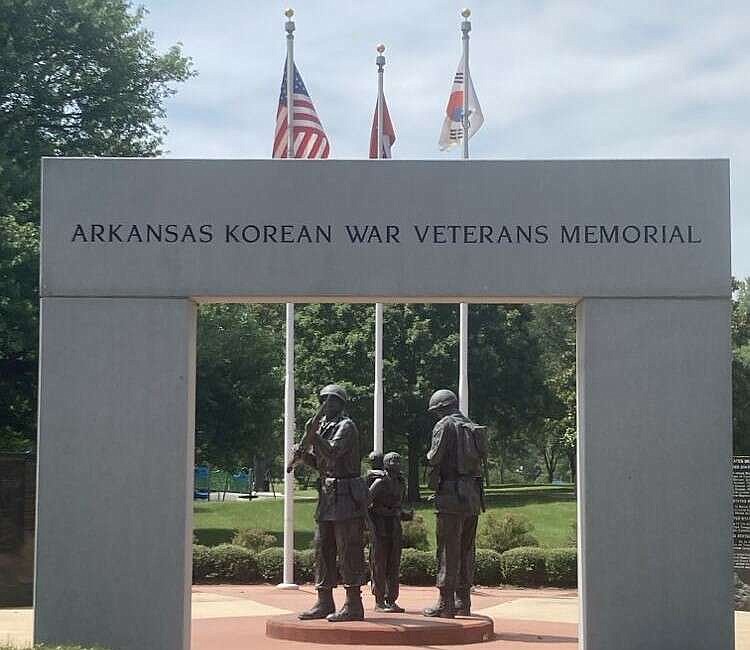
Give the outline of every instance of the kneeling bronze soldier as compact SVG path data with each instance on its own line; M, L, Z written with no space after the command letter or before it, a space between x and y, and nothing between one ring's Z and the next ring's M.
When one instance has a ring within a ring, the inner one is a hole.
M438 602L432 607L424 610L424 615L451 618L457 615L470 615L470 591L473 584L475 555L475 540L479 513L483 508L482 464L487 456L485 428L475 424L459 411L456 395L451 390L438 390L431 397L428 410L439 418L433 430L431 447L426 460L431 467L431 486L435 490L437 553L437 584L440 594Z
M369 511L372 523L370 557L373 591L376 602L375 610L390 613L400 613L404 611L397 603L399 592L399 577L402 543L402 530L401 521L411 519L414 513L401 509L405 493L405 485L400 468L400 455L391 451L382 458L383 470L376 467L377 457L372 457L374 470L368 476L370 499Z
M365 617L359 588L365 584L365 571L363 531L367 506L367 486L360 474L359 435L354 422L343 414L347 396L345 390L337 385L328 385L320 391L321 407L317 415L307 423L305 435L295 450L295 460L288 469L300 461L318 470L320 477L319 495L315 518L315 572L318 600L312 608L298 615L302 620L327 618L331 622L361 620ZM339 571L346 590L346 601L342 608L336 613L332 590L337 586Z

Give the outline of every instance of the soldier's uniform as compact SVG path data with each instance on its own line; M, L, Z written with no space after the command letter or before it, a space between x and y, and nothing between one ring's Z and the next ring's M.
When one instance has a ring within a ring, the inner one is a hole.
M324 417L312 437L310 449L301 452L303 462L319 471L319 495L315 516L316 526L314 539L315 551L315 575L318 600L312 608L298 615L302 619L327 618L331 621L360 620L365 617L359 588L366 582L363 533L368 501L367 485L360 474L359 433L352 419L339 414L334 417ZM346 589L346 601L340 612L335 612L332 591L337 585L339 574ZM320 392L321 402L331 395L341 400L342 406L346 401L346 393L339 385L328 385Z
M336 586L338 573L336 557L340 558L340 573L345 587L363 586L366 582L363 543L364 519L367 500L367 487L360 475L359 446L359 433L351 418L340 416L330 421L323 420L313 443L313 453L305 453L305 463L317 469L320 474L319 496L315 515L316 527L314 540L316 553L316 588L332 588Z
M405 484L400 471L390 471L376 470L370 473L372 480L369 488L370 498L370 515L372 523L372 538L370 564L372 572L373 593L376 600L376 609L392 612L404 611L396 603L399 593L399 575L402 544L402 505L405 494ZM386 470L389 465L389 457L393 454L386 454Z
M426 458L432 469L431 476L432 486L435 490L437 558L438 567L436 584L440 591L441 599L435 607L424 611L426 615L439 616L452 616L456 612L467 615L470 611L470 591L474 580L475 541L478 519L483 506L481 463L475 459L471 462L462 457L462 448L459 442L462 427L478 427L455 407L452 413L441 418L433 429L431 447Z

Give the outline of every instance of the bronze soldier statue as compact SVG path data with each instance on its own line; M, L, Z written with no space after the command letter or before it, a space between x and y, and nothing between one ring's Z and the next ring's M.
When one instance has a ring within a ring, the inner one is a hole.
M369 489L376 479L384 477L385 473L383 461L383 454L379 452L373 451L368 456L371 467L366 476L367 487Z
M402 530L401 521L412 519L413 512L403 510L402 505L405 493L405 485L400 468L400 454L391 452L384 455L370 454L374 469L368 475L370 502L369 510L372 524L371 537L370 558L373 592L376 602L375 611L401 614L405 610L396 603L399 593L399 575L402 545ZM382 460L382 470L378 466L378 460Z
M428 411L439 418L433 430L431 447L427 455L427 461L431 468L430 485L435 490L437 554L438 569L436 582L439 590L439 599L435 605L424 610L424 616L452 618L456 615L471 615L470 593L474 577L475 543L478 515L483 508L482 463L486 460L487 450L485 428L474 423L459 411L457 397L452 391L443 389L435 392L430 399Z
M341 386L330 384L320 391L321 406L315 417L308 421L303 439L295 448L294 460L286 470L290 471L299 461L319 470L319 495L315 518L315 564L317 601L312 608L299 614L301 620L328 618L330 622L363 620L364 613L360 590L365 581L365 569L363 533L364 522L367 511L367 487L360 473L359 438L357 427L351 419L343 414L348 395ZM337 586L339 571L346 590L346 600L342 608L336 613L332 590Z

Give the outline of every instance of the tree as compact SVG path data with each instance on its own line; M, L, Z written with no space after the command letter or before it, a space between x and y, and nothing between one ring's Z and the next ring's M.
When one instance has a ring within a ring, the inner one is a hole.
M421 465L435 420L427 411L429 397L436 389L456 387L458 376L458 306L449 304L396 304L385 306L384 313L384 413L385 445L387 450L405 451L407 458L407 498L412 504L420 500Z
M338 383L347 390L349 400L347 411L357 423L360 434L361 449L363 453L372 437L374 370L373 352L374 348L374 309L372 305L347 303L338 304L325 303L304 305L296 308L295 327L295 366L298 413L297 430L301 431L305 421L318 409L318 393L323 386L330 383Z
M228 471L241 467L265 467L280 453L283 427L281 421L283 389L283 348L279 343L280 305L264 305L212 304L201 307L198 324L196 447L199 459Z
M533 422L540 421L546 389L538 360L540 353L538 342L532 332L534 313L530 305L485 305L471 305L470 313L469 342L470 416L489 427L490 456L500 472L500 482L504 481L506 468L511 458L519 456L528 442L523 434Z
M570 305L540 304L533 307L535 315L533 329L540 351L538 360L546 389L541 422L530 431L531 438L544 462L548 482L552 482L562 453L566 456L575 481L577 436L576 423L576 387L575 316L574 307Z
M418 500L421 462L433 423L431 416L426 412L427 402L432 391L445 386L455 386L457 377L457 311L455 305L400 304L384 306L384 446L386 450L399 451L407 455L408 499L413 502ZM297 388L300 401L298 428L314 411L317 404L317 392L323 384L332 382L342 383L349 393L350 402L348 409L360 429L360 448L363 456L372 449L374 370L374 307L366 304L310 304L297 308L296 327L296 360Z
M15 217L27 206L15 206L13 215L0 216L0 449L11 451L27 451L35 435L37 365L38 294L35 290L38 270L38 246L39 234L37 225ZM29 287L35 288L29 294Z
M193 76L191 63L177 44L163 54L156 51L152 34L143 27L144 9L133 9L127 0L0 0L0 195L1 234L0 247L0 295L11 299L0 304L0 399L0 447L30 449L34 447L38 326L38 274L39 172L41 156L153 156L159 154L165 130L164 99L174 92L174 84Z

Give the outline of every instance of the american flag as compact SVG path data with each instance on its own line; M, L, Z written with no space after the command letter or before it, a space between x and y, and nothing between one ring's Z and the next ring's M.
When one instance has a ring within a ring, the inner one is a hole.
M293 158L304 158L315 159L328 158L330 151L329 142L304 83L295 65L294 69L293 90L293 125L294 147ZM288 158L287 113L287 67L285 64L277 115L272 158Z

